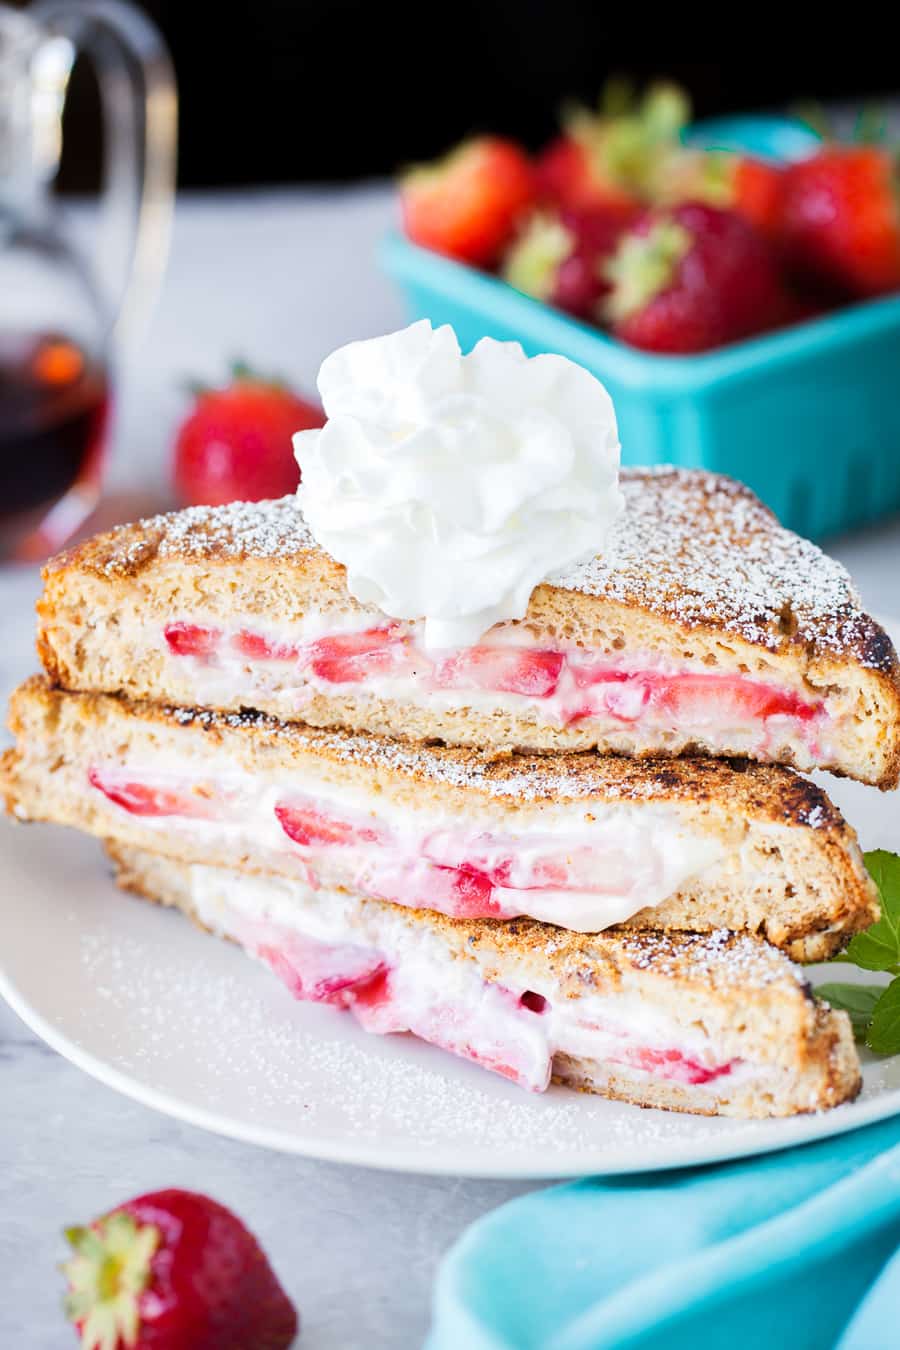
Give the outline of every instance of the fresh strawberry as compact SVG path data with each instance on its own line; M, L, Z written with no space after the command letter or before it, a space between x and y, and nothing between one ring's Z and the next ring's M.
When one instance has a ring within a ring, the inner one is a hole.
M621 1058L630 1065L657 1077L689 1084L703 1084L728 1075L740 1061L732 1060L720 1065L707 1066L675 1049L662 1050L648 1047L642 1047L627 1050Z
M383 841L380 832L368 826L361 826L327 815L308 803L278 803L274 808L276 817L287 835L293 841L307 847L338 846L379 843Z
M308 666L315 677L331 683L360 683L371 677L400 671L408 662L410 655L407 642L401 629L392 627L384 629L373 629L328 637L313 642L307 650Z
M681 722L699 726L711 719L756 720L778 715L790 716L802 721L810 720L819 710L817 705L806 701L793 692L755 681L712 675L678 675L670 680L663 679L651 692L651 706L671 714Z
M281 980L295 998L306 1001L323 1002L345 1007L355 1000L356 993L388 970L379 952L350 944L336 945L305 939L299 934L287 932L275 943L263 943L255 948L255 952Z
M578 108L567 117L563 135L553 141L537 160L536 169L539 199L558 207L590 212L635 208L648 197L661 160L678 142L678 134L689 118L689 105L681 90L664 84L651 87L638 105L629 98L603 96L599 114Z
M292 436L297 431L324 425L323 411L279 383L262 380L237 367L232 382L225 388L200 392L189 416L181 425L175 445L174 474L176 488L184 503L195 505L219 505L236 500L254 501L284 496L295 490L300 477L292 451Z
M207 1196L170 1188L136 1197L83 1227L71 1228L65 1233L74 1253L62 1268L69 1284L65 1311L79 1332L83 1350L287 1350L298 1333L298 1316L255 1237L233 1213Z
M653 191L654 203L661 205L674 205L688 201L697 201L733 211L769 237L775 237L779 231L785 179L784 169L779 165L732 152L677 148L660 163Z
M785 310L785 294L772 250L760 234L734 213L699 203L687 203L668 209L650 211L624 234L606 269L613 285L605 310L616 334L630 345L661 353L686 353L702 351L747 337L780 323Z
M775 236L780 230L783 197L785 185L785 173L781 166L746 156L739 156L733 166L731 208L769 237Z
M192 656L205 661L215 654L222 637L220 630L182 622L175 622L164 626L164 637L171 654L182 656Z
M635 216L631 206L614 210L586 212L565 210L557 214L545 212L535 213L505 259L503 273L509 283L520 290L582 319L597 319L601 300L610 289L603 268L624 230Z
M787 171L781 215L781 238L789 266L799 278L830 288L836 295L847 298L873 296L900 289L900 182L895 157L883 147L830 145L808 159L792 164Z
M204 819L216 818L220 804L216 793L211 789L179 790L132 779L124 772L91 766L88 771L88 779L92 787L104 794L108 799L132 815L149 817L182 816Z
M271 642L261 635L247 630L240 630L231 640L232 648L240 654L254 660L296 661L300 655L300 649L290 644Z
M445 689L488 689L540 698L550 696L555 692L564 660L563 654L558 652L496 647L476 647L461 650L436 666L432 677L435 687Z
M401 179L400 196L405 231L413 242L468 263L488 267L496 263L516 230L517 224L534 200L534 174L526 153L513 142L497 137L482 137L464 142L439 162L410 169Z

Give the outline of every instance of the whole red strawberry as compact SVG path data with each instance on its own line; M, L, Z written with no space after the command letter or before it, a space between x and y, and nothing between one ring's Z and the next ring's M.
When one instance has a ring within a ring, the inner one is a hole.
M900 180L895 157L883 147L830 145L808 159L791 165L787 171L781 217L781 239L790 267L801 279L830 288L834 293L847 297L873 296L900 289Z
M605 308L617 336L632 345L662 354L699 352L752 335L781 323L785 309L784 292L773 253L763 237L735 213L699 203L687 203L668 209L650 211L625 233L606 269L613 286Z
M298 1317L255 1238L235 1215L211 1199L193 1192L171 1189L139 1196L86 1226L69 1230L66 1235L75 1253L63 1268L69 1284L65 1310L79 1331L84 1350L287 1350L298 1332Z
M767 236L774 237L780 229L785 172L782 166L745 155L724 151L710 151L677 147L661 163L652 189L656 205L673 205L688 201L698 201L734 211Z
M424 247L474 265L489 267L496 263L522 217L533 202L535 188L532 168L526 153L514 143L499 137L483 137L466 141L436 163L411 169L401 178L400 193L404 227L409 238Z
M576 107L566 116L563 133L542 152L536 163L538 195L545 204L586 213L635 207L649 198L660 163L678 143L678 135L689 116L689 103L682 91L671 84L653 85L639 102L617 82L612 82L602 96L599 113Z
M296 489L300 476L292 451L292 436L296 431L323 426L325 419L321 408L301 398L278 382L263 380L238 365L228 387L199 392L193 409L177 433L174 456L174 481L180 497L187 505L218 505L237 500L253 501L284 496Z
M505 258L503 273L506 279L518 289L582 319L595 320L599 317L599 305L611 286L604 272L604 264L611 255L619 238L636 213L632 208L597 212L562 211L558 215L545 212L536 213Z

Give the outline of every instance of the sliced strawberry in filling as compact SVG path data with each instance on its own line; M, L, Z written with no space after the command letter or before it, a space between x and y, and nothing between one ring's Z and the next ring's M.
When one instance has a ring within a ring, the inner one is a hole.
M778 715L787 715L802 721L811 719L817 712L817 706L801 699L796 693L759 682L724 676L698 674L677 676L656 686L651 693L651 706L683 721L701 723L710 720L756 720Z
M512 917L521 911L508 908L496 894L489 878L477 870L436 865L422 858L387 856L361 872L354 878L354 885L368 895L412 908L425 908L458 918Z
M192 790L175 789L165 785L133 779L124 774L91 766L87 775L91 786L103 793L108 799L131 814L144 817L187 816L197 818L214 819L220 814L221 798L214 788L196 784Z
M555 694L565 659L563 653L559 652L497 647L476 646L453 654L438 663L432 675L432 682L435 688L456 690L477 689L513 693L532 697L545 698Z
M656 1077L693 1085L702 1085L728 1075L740 1061L734 1060L718 1065L709 1066L675 1049L657 1049L649 1047L637 1047L627 1050L623 1056L609 1057L615 1062L623 1062Z
M180 656L192 656L201 660L207 660L216 653L222 638L221 630L182 622L167 624L164 630L164 637L171 653Z
M316 678L332 683L361 683L371 677L401 672L412 660L409 642L401 630L395 626L387 629L374 629L322 638L311 644L306 653L310 670Z
M384 833L369 826L355 823L332 816L307 803L279 803L274 808L275 814L284 831L293 842L311 848L332 846L371 845L385 842Z
M821 705L805 701L794 692L756 681L728 675L693 673L664 675L653 671L621 672L577 657L569 662L576 687L591 693L583 705L570 711L567 718L569 722L603 714L628 722L637 721L647 709L671 722L700 726L710 723L754 722L776 715L788 715L804 722L815 716Z
M247 630L241 630L231 638L231 647L238 653L250 659L272 661L296 661L300 655L300 648L284 643L272 642L261 635Z
M357 997L370 998L374 983L386 975L388 966L378 951L351 945L333 945L311 940L305 940L300 936L278 934L278 942L265 942L252 946L256 953L284 983L294 997L303 1000L349 1006Z

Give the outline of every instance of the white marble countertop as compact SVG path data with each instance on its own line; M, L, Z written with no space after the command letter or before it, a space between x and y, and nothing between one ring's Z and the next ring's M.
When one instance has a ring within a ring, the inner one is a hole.
M59 1230L141 1190L176 1184L201 1189L235 1209L259 1235L305 1320L301 1344L311 1350L403 1350L420 1345L426 1328L431 1280L439 1256L470 1220L529 1187L508 1183L394 1176L278 1155L209 1135L130 1102L85 1076L45 1047L6 1008L0 1008L0 1260L5 1286L0 1305L0 1345L44 1350L75 1344L59 1313L61 1282L54 1267L64 1254ZM374 187L343 192L303 192L186 199L179 207L172 262L161 302L147 339L122 372L112 480L118 488L163 489L170 430L183 410L183 382L190 377L217 379L230 358L241 355L264 370L279 371L311 389L321 357L345 340L388 330L403 322L402 306L373 263L373 250L391 215L386 190ZM900 520L836 542L831 547L850 567L871 610L900 615ZM30 632L38 578L31 569L0 569L0 698L35 666ZM872 795L879 842L900 833L900 802Z

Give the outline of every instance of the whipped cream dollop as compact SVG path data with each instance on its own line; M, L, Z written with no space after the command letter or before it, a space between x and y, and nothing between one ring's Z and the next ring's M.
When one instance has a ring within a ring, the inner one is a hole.
M526 357L519 343L483 339L465 356L452 329L422 320L396 333L342 347L323 362L317 383L328 420L324 428L297 433L293 442L302 477L297 496L309 527L320 545L345 566L351 595L397 619L425 619L424 642L430 648L469 646L495 623L524 616L533 588L551 573L599 552L624 503L618 484L620 450L613 404L602 384L586 370L558 354Z

